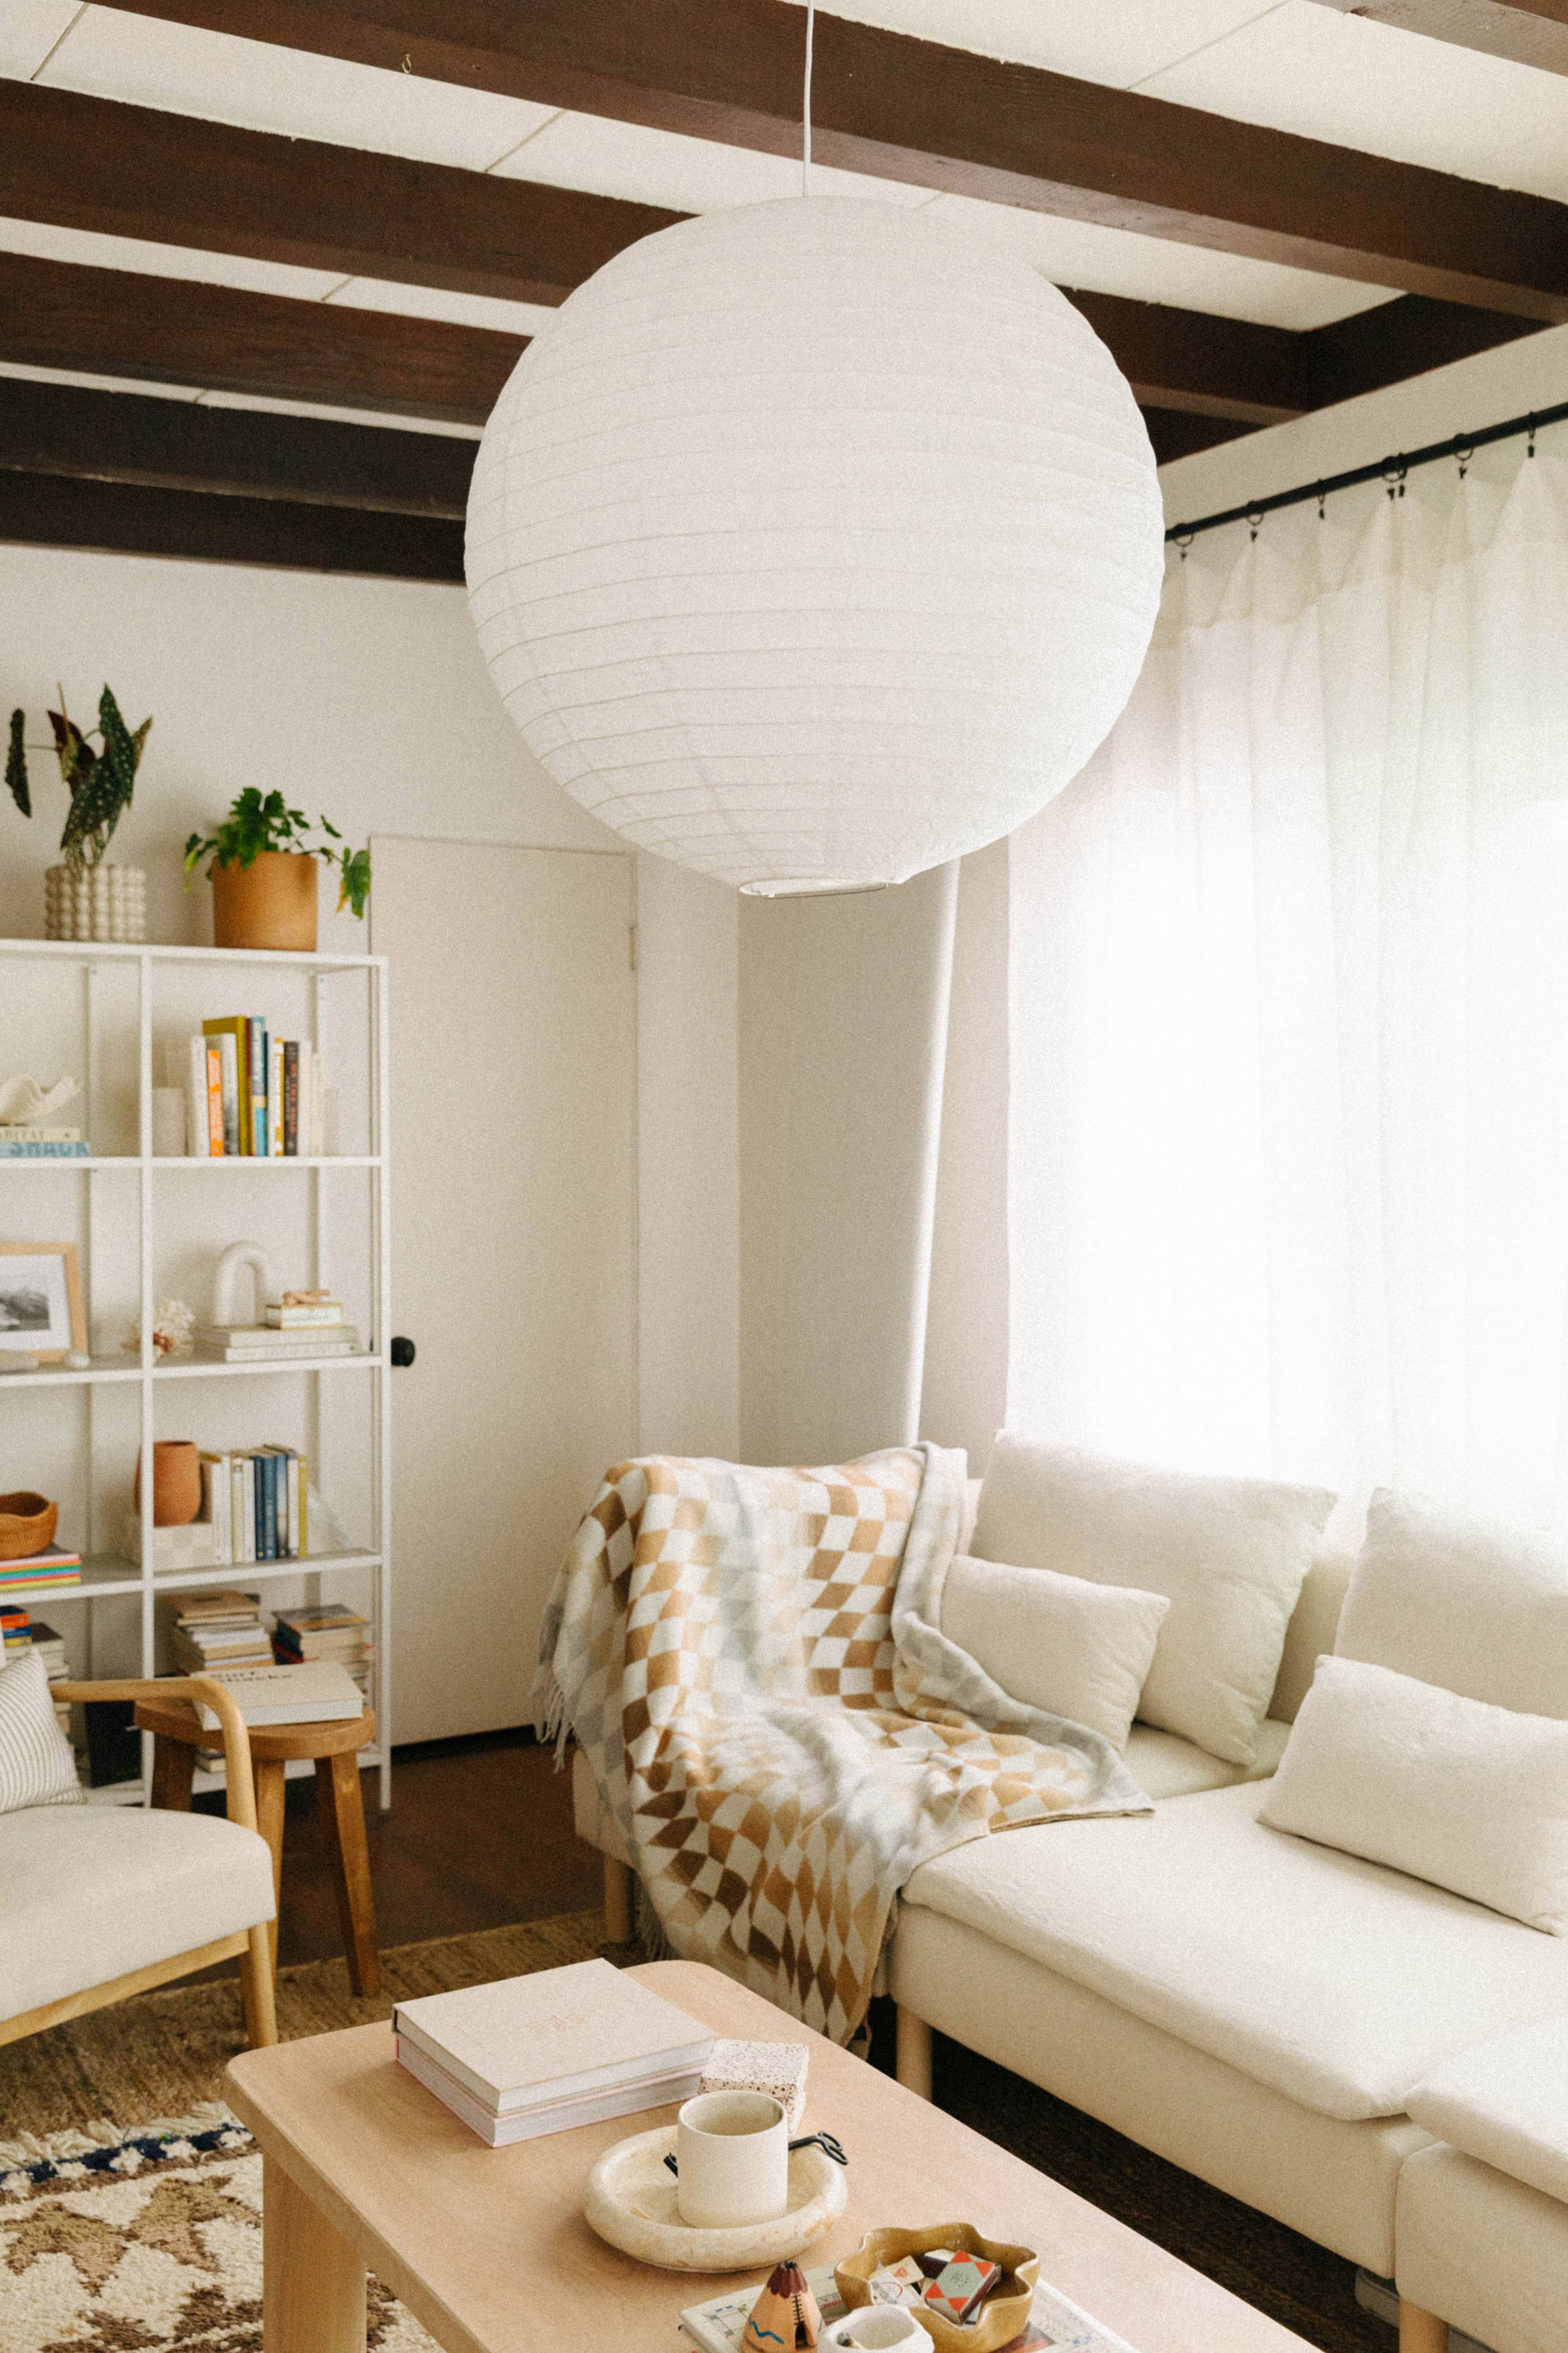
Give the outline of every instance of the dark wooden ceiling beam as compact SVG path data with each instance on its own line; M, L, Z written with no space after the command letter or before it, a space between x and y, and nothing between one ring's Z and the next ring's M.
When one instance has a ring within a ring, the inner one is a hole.
M458 584L463 580L463 526L448 519L234 496L0 470L0 541L33 545Z
M1541 331L1540 322L1431 301L1417 295L1410 295L1316 329L1303 336L1303 385L1307 407L1319 408L1381 388Z
M1236 421L1250 427L1288 421L1307 408L1301 335L1284 329L1066 287L1062 290L1108 345L1142 405Z
M464 516L477 442L469 438L266 412L212 407L181 400L0 377L0 472L18 472L460 520Z
M1568 0L1320 0L1320 4L1446 43L1559 73L1568 73Z
M441 322L0 252L0 362L483 426L527 339Z
M1006 63L826 15L817 23L814 82L814 149L822 161L930 186L1552 322L1568 319L1568 208L1541 198L1026 66ZM781 0L108 0L135 12L775 153L798 152L803 11Z
M356 275L555 305L624 247L684 216L653 207L320 142L291 139L26 82L0 79L0 215Z

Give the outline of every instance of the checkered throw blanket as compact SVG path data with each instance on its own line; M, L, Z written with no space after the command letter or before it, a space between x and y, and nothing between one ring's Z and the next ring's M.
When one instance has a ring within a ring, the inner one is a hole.
M964 1456L925 1446L818 1470L753 1469L711 1461L651 1457L614 1467L577 1533L551 1597L542 1637L541 1731L575 1734L674 1951L715 1965L818 2030L847 2042L864 2018L898 1893L921 1862L991 1831L1069 1817L1146 1810L1149 1800L1100 1736L1014 1702L940 1631L941 1590L959 1531Z

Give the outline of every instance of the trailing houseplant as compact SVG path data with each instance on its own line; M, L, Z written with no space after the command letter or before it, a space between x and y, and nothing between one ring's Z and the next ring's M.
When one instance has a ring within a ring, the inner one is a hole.
M371 857L368 846L353 851L324 815L312 826L303 811L289 807L281 792L248 787L237 794L226 818L208 835L192 832L184 854L187 888L204 859L213 887L216 944L234 947L314 950L316 943L316 858L336 872L339 883L338 905L362 919L371 886ZM329 839L312 843L308 838L318 829Z
M97 728L84 732L68 714L61 690L58 709L47 712L53 738L49 745L26 745L25 712L19 708L12 712L5 767L5 786L22 816L33 816L26 756L27 750L52 749L70 797L60 844L62 864L49 869L46 878L47 933L50 938L142 939L145 933L145 881L141 870L111 865L106 855L120 818L132 805L136 777L153 719L149 715L133 733L128 728L110 688L103 685Z

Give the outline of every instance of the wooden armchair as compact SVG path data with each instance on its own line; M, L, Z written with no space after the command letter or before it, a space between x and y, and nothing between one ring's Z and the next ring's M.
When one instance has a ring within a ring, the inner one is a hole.
M37 1807L0 1816L0 1953L10 1937L29 2007L0 2019L0 2046L233 1957L238 1957L247 2037L253 2048L277 2042L273 1968L268 1926L274 1911L271 1858L258 1830L248 1736L238 1705L221 1683L201 1676L55 1683L50 1696L70 1702L185 1699L212 1708L222 1728L228 1822L255 1839L255 1854L210 1818L121 1808ZM136 1963L94 1984L80 1983L96 1949ZM0 1987L14 1970L0 1966Z

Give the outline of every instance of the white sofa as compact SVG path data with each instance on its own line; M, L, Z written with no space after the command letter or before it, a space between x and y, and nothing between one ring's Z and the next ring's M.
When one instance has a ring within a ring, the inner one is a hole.
M1435 2137L1407 2110L1414 2087L1458 2051L1568 2011L1568 1938L1548 1936L1421 1881L1260 1825L1256 1814L1320 1655L1331 1651L1352 1561L1320 1550L1292 1615L1259 1754L1250 1770L1220 1762L1177 1735L1134 1724L1126 1761L1155 1803L1153 1815L1048 1824L971 1841L919 1868L905 1886L889 1959L901 2080L929 2096L931 2028L1005 2065L1226 2191L1385 2278L1395 2274L1395 2201L1402 2167ZM573 1778L577 1831L605 1853L610 1933L630 1934L623 1844L580 1756Z

